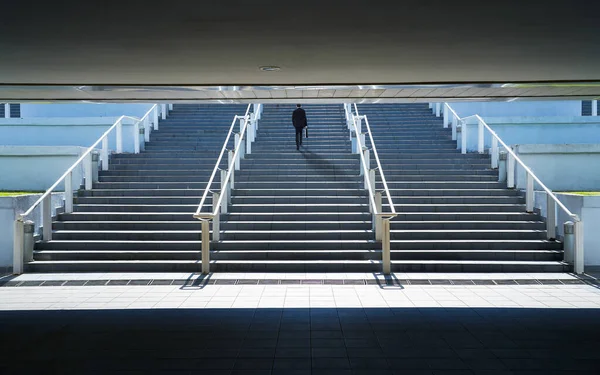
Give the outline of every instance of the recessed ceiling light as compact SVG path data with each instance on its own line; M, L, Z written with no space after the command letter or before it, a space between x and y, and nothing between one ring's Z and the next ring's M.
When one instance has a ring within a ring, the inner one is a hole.
M280 71L281 69L280 67L276 66L261 66L258 68L262 71L268 72L273 71Z

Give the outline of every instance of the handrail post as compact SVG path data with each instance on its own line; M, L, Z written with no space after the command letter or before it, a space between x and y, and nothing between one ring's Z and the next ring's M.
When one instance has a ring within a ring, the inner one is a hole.
M499 152L498 174L498 182L505 182L507 179L507 153L506 151L503 151Z
M227 169L233 169L233 170L230 177L229 186L230 189L234 189L234 184L235 166L235 162L233 161L234 153L232 150L228 150L228 160L227 165L228 165Z
M49 194L43 199L42 204L42 222L43 230L42 237L43 241L48 241L52 240L52 206L51 204L52 194Z
M546 193L547 201L547 217L546 222L547 240L556 240L556 203L550 194Z
M445 103L444 102L443 111L443 128L448 128L449 123L448 108L447 104Z
M73 211L73 197L72 176L72 172L69 172L65 178L65 213L72 213Z
M156 131L158 130L159 126L159 120L158 105L156 105L153 110L153 130Z
M597 116L598 114L598 101L593 99L591 105L592 103L591 114L593 116Z
M478 153L482 154L483 152L484 154L484 131L483 120L479 118L478 119Z
M451 128L452 130L452 140L456 141L457 139L457 130L458 120L459 120L453 113L452 118Z
M375 241L382 241L383 236L382 225L382 216L374 214L373 217L373 229L375 233ZM376 210L378 213L382 213L382 192L375 192L375 200Z
M369 168L370 164L370 162L369 157L370 157L369 153L369 149L363 146L362 153L365 160L366 167ZM365 171L365 166L364 168L363 163L360 163L360 176L365 176L367 175L368 171ZM365 188L366 190L367 186L365 182ZM364 178L366 183L366 177L365 178Z
M85 157L83 162L84 166L84 174L85 186L85 190L91 190L93 187L93 174L92 161L92 157L91 153Z
M168 105L168 109L169 111L173 110L173 104L171 103L169 104Z
M235 170L240 170L240 157L241 149L238 153L237 151L237 157L235 157ZM240 139L240 135L239 133L235 133L235 135L234 139L235 145L238 145ZM241 145L240 146L241 148Z
M202 274L210 274L210 251L209 228L209 220L202 219L201 222L201 261L202 265L201 266Z
M571 264L573 264L574 258L575 247L574 224L571 220L564 223L564 229L563 250L564 262Z
M161 104L161 115L163 120L166 120L167 114L167 108L166 104Z
M389 219L383 219L382 222L382 262L383 274L388 275L391 273L391 260L390 237L390 224Z
M35 228L34 221L28 220L23 223L24 224L23 231L23 262L33 262L33 252L35 244L34 236Z
M357 134L356 131L350 131L351 146L352 152L353 154L357 154L359 153L358 146Z
M362 134L362 116L356 115L355 117L354 115L355 126L356 124L355 128L358 134ZM363 144L364 146L364 143Z
M583 221L575 221L574 226L574 274L583 274L585 261L584 257L583 228Z
M461 121L461 127L460 125L461 133L461 154L466 154L467 152L467 125L465 121Z
M9 103L5 103L4 106L5 106L5 110L4 117L6 118L10 118L10 105Z
M140 139L139 141L140 135L140 131L139 122L135 120L133 127L133 133L134 149L134 153L139 155L140 151Z
M119 120L116 127L116 152L120 154L121 153L123 152L123 148L122 129L122 120Z
M218 208L218 202L220 198L220 194L218 192L214 192L213 194L212 201L213 199L212 204L213 212L215 212L216 213L212 221L213 226L212 235L212 240L215 241L219 241L220 239L220 214Z
M24 247L24 223L22 218L18 217L14 223L13 251L13 274L19 275L23 273L24 263L23 259L24 257L23 251Z
M508 153L507 168L507 187L510 188L514 188L515 186L515 170L516 162L514 156L510 153Z
M530 173L526 172L527 179L526 196L526 212L531 213L533 212L534 202L534 181L532 176Z
M150 121L149 120L149 116L146 116L144 119L144 125L143 123L144 133L144 140L145 142L149 142L150 140L150 132L151 130L149 125Z
M496 137L492 135L491 161L491 167L492 169L496 169L498 168L499 160L499 154L498 141Z
M230 201L230 191L229 184L226 185L228 186L224 186L224 182L226 178L227 172L227 170L222 170L220 171L221 177L221 193L223 197L221 208L221 212L224 214L228 213L228 204ZM214 206L213 208L213 212L215 210ZM234 175L232 174L231 178Z
M376 183L376 176L375 169L369 169L369 181L371 186L371 190L374 194L375 193Z
M436 117L440 117L440 103L438 102L436 103L435 104L435 113Z
M109 165L108 146L108 138L107 136L102 139L101 160L102 158L102 170L104 170L105 171L109 169Z

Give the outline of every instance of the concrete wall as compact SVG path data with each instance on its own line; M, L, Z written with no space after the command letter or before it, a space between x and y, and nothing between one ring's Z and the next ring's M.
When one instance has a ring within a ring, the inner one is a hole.
M138 117L142 116L150 109L153 104L140 104L136 103L130 104L85 103L61 104L33 104L23 103L21 106L21 118L51 117L118 117L122 115L126 115Z
M0 269L12 268L13 258L13 241L14 221L19 214L24 212L41 197L41 194L31 194L17 197L0 197ZM56 214L56 209L64 206L64 193L56 193L52 195L53 216ZM36 228L36 233L40 233L41 215L41 205L26 219L34 221Z
M71 165L88 149L83 147L69 146L60 146L56 147L46 146L0 146L0 190L15 191L46 191ZM82 167L74 169L73 178L73 188L78 189L83 176ZM57 190L64 190L64 185L60 184Z
M600 117L589 117L577 116L574 117L484 117L485 122L492 128L507 145L523 144L589 144L600 143ZM477 151L478 127L476 119L467 119L465 125L467 129L467 151ZM492 136L488 131L484 131L484 143L486 148L491 148ZM457 148L460 148L461 132L457 133Z
M600 190L600 144L534 145L517 145L512 148L519 157L549 189L560 191L593 191ZM526 189L526 172L521 168L517 166L516 177L517 188Z
M78 146L89 147L107 130L112 126L119 116L114 117L54 118L6 119L0 119L0 134L2 134L1 145L24 146ZM134 152L134 130L133 121L125 119L123 123L123 152ZM109 149L116 150L116 129L109 136ZM143 145L143 136L138 134L138 142Z
M516 116L532 116L536 117L543 116L581 116L581 101L577 100L569 100L565 101L526 101L504 102L463 102L449 103L451 107L455 110L460 117L467 117L477 114L483 117Z
M600 232L597 227L600 222L600 196L585 196L570 194L564 194L558 193L557 197L572 213L578 215L584 224L584 262L586 266L596 266L600 265ZM535 192L535 207L540 210L542 216L547 217L546 192ZM558 208L556 212L557 214L557 232L561 239L564 235L564 222L571 220L562 209Z

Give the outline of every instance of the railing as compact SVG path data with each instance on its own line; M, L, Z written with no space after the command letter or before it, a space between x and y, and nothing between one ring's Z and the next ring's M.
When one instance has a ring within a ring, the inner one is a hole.
M367 189L369 197L369 207L373 217L372 221L375 234L375 239L382 242L382 270L384 274L391 274L390 222L397 215L388 187L370 127L368 119L366 115L360 115L356 104L354 104L355 115L352 112L352 104L344 104L346 120L352 142L352 152L360 155L360 174L364 179L364 188ZM376 169L379 173L380 177L387 200L390 208L390 212L384 213L382 209L382 192L376 191ZM373 152L377 167L373 169L370 168L370 152ZM366 148L366 135L367 133L369 137L372 149ZM366 127L366 134L362 130L362 123L363 119Z
M64 181L65 202L64 213L73 213L73 173L77 167L83 166L83 183L85 190L91 190L94 182L97 182L98 161L101 161L102 170L108 170L109 164L109 154L108 137L114 130L116 134L116 153L123 153L123 119L133 120L133 128L134 153L140 153L140 124L142 124L143 132L145 141L149 141L149 136L151 129L158 130L158 119L160 114L165 120L167 112L167 104L154 104L141 119L129 116L121 116L116 121L93 145L89 147L65 173L26 211L18 216L15 221L15 226L13 250L13 274L22 274L24 262L32 261L33 243L33 231L28 229L27 234L30 238L25 238L25 220L41 203L42 207L42 240L47 241L52 240L52 206L51 202L52 192ZM99 156L96 149L101 143L101 151ZM32 226L33 222L27 222L28 226Z
M262 113L263 104L254 104L254 113L250 113L251 104L249 104L244 116L234 116L234 117L220 153L210 177L198 207L194 215L194 218L201 220L201 249L202 273L206 274L210 273L210 235L209 221L213 221L212 241L220 241L220 213L226 213L231 200L232 191L234 188L234 171L240 170L240 159L244 158L245 153L251 154L251 146L255 139L258 123ZM202 211L209 192L212 192L212 211L203 213ZM217 173L219 170L221 183L219 192L212 191L211 187ZM227 169L222 171L219 167L226 150L228 154ZM232 134L234 134L234 150L228 150L227 146ZM239 119L240 133L234 133L235 124ZM249 135L245 138L246 133Z
M478 125L477 152L481 154L485 152L485 131L491 134L492 145L489 151L491 158L491 169L499 169L499 182L507 181L507 188L516 188L515 177L517 163L526 172L526 187L525 191L526 205L526 211L532 213L534 208L534 180L546 192L547 200L547 217L546 221L547 239L552 240L556 239L556 206L562 209L574 222L565 222L565 237L564 241L565 247L565 261L573 263L575 273L580 274L584 272L583 223L581 219L570 211L516 154L491 128L479 115L460 118L448 103L431 103L430 108L434 109L436 116L440 116L440 109L443 108L443 124L446 129L450 123L452 127L453 140L456 140L456 133L460 122L461 144L461 154L467 154L467 120L475 119ZM506 151L500 152L499 145Z

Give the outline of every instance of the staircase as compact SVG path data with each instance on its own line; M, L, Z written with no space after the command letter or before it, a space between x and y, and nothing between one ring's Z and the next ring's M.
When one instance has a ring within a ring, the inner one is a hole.
M74 213L60 214L53 224L53 241L37 243L34 253L34 261L27 266L28 272L78 272L171 271L194 272L199 270L200 248L200 222L192 217L208 181L234 116L244 114L246 105L175 105L167 119L159 121L159 130L152 133L144 151L139 154L119 154L111 156L109 171L99 171L99 182L94 184L92 191L80 190L74 204ZM233 138L227 147L233 148ZM221 167L226 169L226 157ZM219 182L212 186L218 191Z
M433 115L427 104L376 104L358 106L360 114L367 115L398 216L391 223L392 270L397 271L436 272L566 272L568 268L563 262L562 243L546 240L545 225L539 215L525 213L525 199L515 190L506 188L506 183L498 183L498 172L490 169L490 155L471 153L463 155L457 149L457 142L451 140L451 130L442 128L442 119ZM378 179L377 188L382 190L382 184Z
M211 270L236 272L249 271L274 272L322 272L375 271L380 269L381 253L374 250L381 246L374 242L366 193L362 185L362 178L358 176L359 157L352 153L342 105L307 105L303 107L306 111L309 125L309 138L305 139L300 151L296 150L294 129L291 123L293 105L265 105L252 152L241 163L241 171L236 174L235 188L228 214L222 217L222 241L211 246L217 251L210 257L217 262L211 265Z

